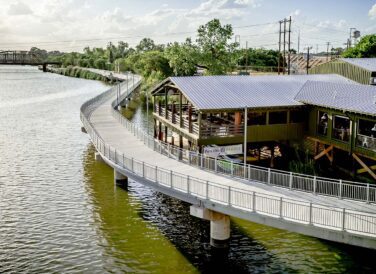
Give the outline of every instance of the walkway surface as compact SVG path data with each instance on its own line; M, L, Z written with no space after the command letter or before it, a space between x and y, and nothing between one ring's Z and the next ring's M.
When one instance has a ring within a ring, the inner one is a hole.
M208 191L211 185L206 182L206 188L200 196L200 204L223 213L247 219L253 221L317 237L376 249L376 208L376 204L336 198L297 191L227 176L204 170L184 163L163 155L147 146L125 127L121 124L115 116L112 104L117 97L116 92L112 92L110 96L104 97L86 117L91 125L84 123L85 127L92 127L105 145L116 149L118 155L122 155L132 160L132 164L123 164L123 168L111 160L111 156L107 157L105 150L98 148L105 160L121 173L131 172L139 176L141 182L146 180L159 182L159 172L166 178L171 173L170 188L174 189L172 181L172 174L178 173L178 178L181 174L179 183L187 184L188 189L183 189L184 196L191 196L195 194L189 191L189 178L198 178L202 181L214 183L224 187ZM133 171L133 159L142 167L142 172ZM94 144L96 144L96 137L92 135L93 131L88 129ZM193 180L192 187L198 186ZM171 196L180 197L172 192ZM123 84L123 88L129 85ZM282 199L284 204L282 208Z
M176 172L219 184L226 186L236 187L247 190L270 195L297 200L335 207L339 207L348 209L365 211L372 213L376 213L376 204L367 204L367 203L335 198L333 197L323 196L271 186L256 182L252 183L246 182L242 180L222 175L218 175L177 161L172 158L162 155L158 152L154 151L146 146L124 127L113 117L112 112L111 104L117 97L113 96L96 109L91 115L90 120L96 130L106 143L115 148L119 151L124 152L127 156L168 170L172 169Z

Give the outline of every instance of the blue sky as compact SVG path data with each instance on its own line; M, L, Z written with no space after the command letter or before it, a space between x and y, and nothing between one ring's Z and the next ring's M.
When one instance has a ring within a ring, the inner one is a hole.
M254 47L276 48L278 41L278 21L291 15L293 19L292 28L292 37L293 47L297 48L299 30L301 35L301 49L307 46L313 46L313 50L326 50L326 41L335 47L343 45L348 37L350 27L355 27L363 34L376 33L376 0L357 0L349 1L319 0L313 1L281 0L203 0L183 1L161 0L152 1L112 0L0 0L0 34L2 38L0 42L0 49L27 49L33 45L50 50L54 49L70 51L78 51L87 45L94 46L103 46L110 40L114 42L121 40L127 41L132 46L136 45L142 37L150 37L159 43L165 43L171 41L182 41L187 37L195 38L195 32L198 26L214 18L219 18L222 23L231 23L234 27L234 33L239 36L243 48L247 40L249 46Z

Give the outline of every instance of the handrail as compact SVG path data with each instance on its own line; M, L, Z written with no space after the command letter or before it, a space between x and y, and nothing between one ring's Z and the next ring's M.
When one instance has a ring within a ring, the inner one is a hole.
M116 89L113 88L84 103L81 108L81 119L84 126L98 152L115 166L127 170L155 185L201 200L206 200L212 203L247 212L284 220L290 222L321 227L326 229L338 231L345 231L349 233L366 235L372 237L376 237L376 214L323 205L286 198L278 197L238 188L218 184L165 169L128 157L105 142L94 128L90 121L90 116L93 110L114 95ZM116 98L111 104L114 116L135 136L156 151L167 149L163 143L154 139L135 124L123 118L121 114L113 109L117 105ZM135 84L125 91L122 97L128 96L139 84L140 80L137 80ZM169 146L168 155L172 156L171 150L172 146Z
M162 146L161 153L174 157L180 161L193 166L197 166L201 168L212 172L219 173L242 179L251 182L257 181L257 182L281 187L289 189L307 192L315 194L360 201L371 203L376 203L376 186L365 183L309 175L262 167L249 164L237 163L234 162L206 156L203 154L173 146L163 141L159 141L160 146ZM127 128L129 121L115 110L111 111L121 124ZM154 140L154 136L150 135L140 128L137 128L137 135L145 135L146 139Z

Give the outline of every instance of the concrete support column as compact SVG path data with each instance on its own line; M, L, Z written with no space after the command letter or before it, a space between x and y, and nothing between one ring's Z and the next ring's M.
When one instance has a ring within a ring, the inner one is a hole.
M210 225L210 245L216 248L228 248L229 241L230 237L230 217L227 215L220 213L212 211Z
M223 249L228 248L229 244L230 234L230 216L214 211L208 209L201 206L193 205L190 208L190 214L201 219L210 220L210 245L216 248Z
M126 189L128 188L128 177L119 172L115 169L114 170L114 183L117 185Z
M100 153L99 152L95 152L95 160L100 162L104 162L102 157Z

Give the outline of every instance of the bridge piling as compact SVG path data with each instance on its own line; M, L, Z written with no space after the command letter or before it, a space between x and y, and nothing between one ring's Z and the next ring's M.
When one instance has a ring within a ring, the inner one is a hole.
M227 215L213 211L212 210L210 225L210 245L216 248L225 249L229 247L230 231L230 217Z
M95 152L95 161L102 162L104 162L102 157L100 153L99 152Z
M115 169L114 170L114 182L116 185L121 187L125 189L128 189L128 177L119 172Z
M229 247L230 231L230 218L228 215L211 210L201 206L193 205L190 208L190 215L202 219L210 221L210 245L215 248L220 249L226 249Z

